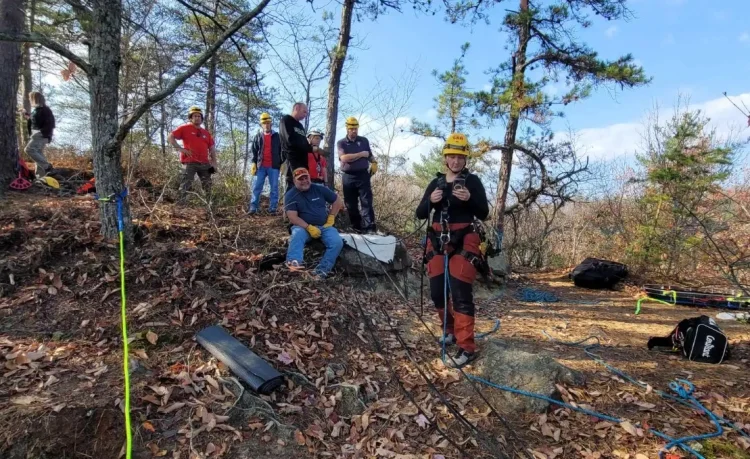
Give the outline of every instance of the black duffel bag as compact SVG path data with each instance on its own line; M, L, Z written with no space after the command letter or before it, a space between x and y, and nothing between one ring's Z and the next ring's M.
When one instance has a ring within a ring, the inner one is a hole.
M572 270L569 276L577 287L596 289L611 288L620 281L626 278L628 274L627 266L623 264L611 261L592 258L587 258Z
M697 362L718 364L731 357L727 337L712 318L703 315L696 317L682 320L667 337L651 337L648 341L648 348L661 347L669 347L676 351L680 351L688 360Z

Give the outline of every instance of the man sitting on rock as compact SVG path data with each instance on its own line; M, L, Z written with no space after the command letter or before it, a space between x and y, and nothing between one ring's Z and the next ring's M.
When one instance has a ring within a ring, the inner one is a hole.
M335 217L343 206L343 200L334 192L322 185L311 183L310 175L307 169L302 166L293 171L293 179L294 187L286 192L284 199L286 213L291 225L291 236L287 256L287 266L291 269L304 267L303 254L305 244L311 239L321 239L326 248L325 252L314 272L316 276L323 278L327 276L333 267L343 247L343 240L334 226ZM330 212L326 204L331 204Z

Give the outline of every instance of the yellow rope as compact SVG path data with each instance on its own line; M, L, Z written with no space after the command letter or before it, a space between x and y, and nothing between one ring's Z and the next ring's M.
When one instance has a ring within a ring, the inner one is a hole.
M119 234L120 256L121 303L122 336L123 338L123 359L124 385L125 418L126 436L126 459L131 459L132 453L132 438L130 412L130 389L129 366L129 350L127 330L126 294L125 287L125 277L123 232L121 228Z

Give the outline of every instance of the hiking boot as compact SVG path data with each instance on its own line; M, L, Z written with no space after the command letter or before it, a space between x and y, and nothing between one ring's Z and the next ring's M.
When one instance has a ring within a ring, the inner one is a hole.
M449 334L444 335L438 339L438 344L442 346L444 343L447 347L448 346L456 344L456 337L451 333L447 333Z
M448 365L454 368L461 368L467 365L473 361L477 358L477 352L470 353L459 348L456 354L452 360L448 361Z

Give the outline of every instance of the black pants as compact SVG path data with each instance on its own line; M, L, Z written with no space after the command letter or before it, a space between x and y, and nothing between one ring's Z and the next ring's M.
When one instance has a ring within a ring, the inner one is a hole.
M373 204L373 196L371 184L371 176L367 170L359 172L351 173L343 173L342 181L344 198L345 203L352 227L358 231L376 230L374 209Z

